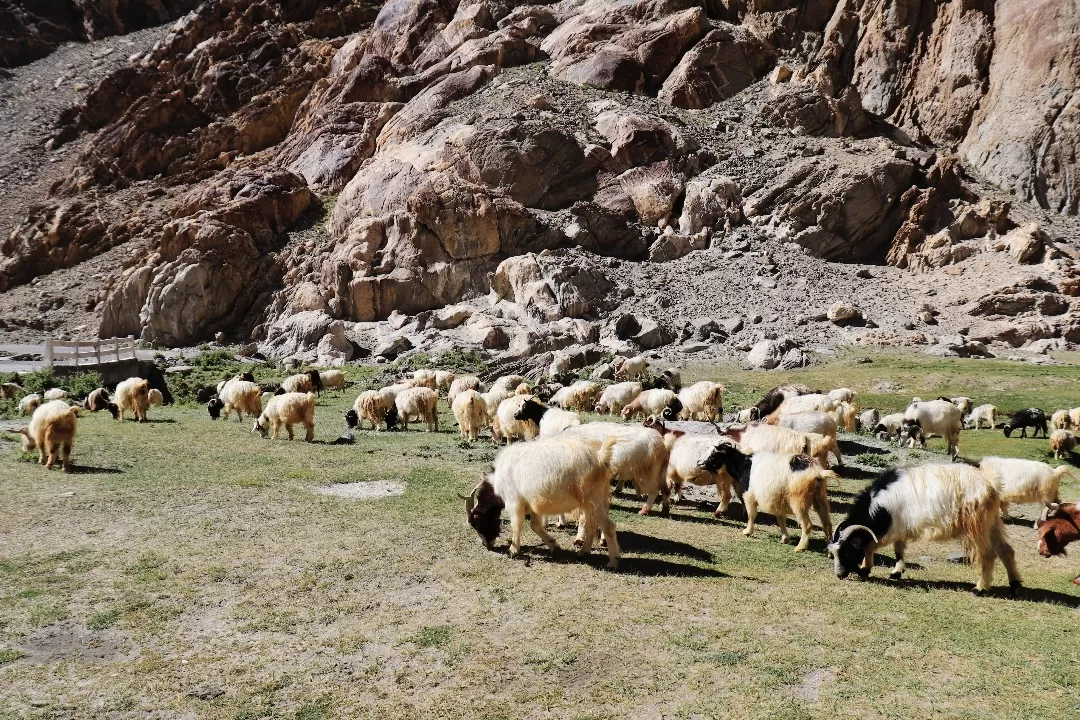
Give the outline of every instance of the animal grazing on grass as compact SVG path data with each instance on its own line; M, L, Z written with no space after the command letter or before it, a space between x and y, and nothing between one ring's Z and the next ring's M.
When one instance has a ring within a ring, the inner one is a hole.
M603 390L593 410L598 414L605 414L618 415L624 407L634 400L642 391L641 382L629 381L610 385Z
M45 391L43 396L45 401L50 401L64 399L68 398L68 393L64 390L60 388L52 388Z
M85 403L85 408L91 412L98 412L104 410L108 410L114 419L117 419L119 410L117 405L113 402L106 388L100 387L92 391L87 397Z
M958 443L962 426L960 409L949 400L933 400L931 401L913 401L905 411L900 440L908 439L912 448L917 439L925 449L927 436L938 435L946 440L949 454L954 458L959 454Z
M994 457L983 457L978 466L997 480L1001 497L1001 509L1003 518L1009 518L1008 504L1040 503L1046 506L1059 501L1058 495L1060 482L1069 471L1069 467L1065 464L1055 468L1045 463L1025 459Z
M420 386L407 389L396 395L395 402L398 418L403 430L408 430L409 419L415 419L426 424L429 432L438 432L438 419L437 408L438 396L434 390L425 386Z
M812 526L809 510L814 509L819 516L826 538L831 537L832 529L827 491L828 480L837 476L809 455L762 452L753 454L749 470L748 484L743 491L742 499L747 511L747 525L742 534L753 537L758 510L763 510L775 516L781 535L781 542L787 543L787 516L793 514L801 527L801 536L794 552L802 552L808 547Z
M458 394L452 405L452 410L459 427L461 436L474 441L478 439L480 431L487 421L486 406L481 395L476 390L468 389Z
M413 387L425 387L433 390L437 390L437 381L435 371L428 369L419 369L414 371L412 377Z
M1029 427L1033 428L1033 438L1037 438L1040 429L1044 438L1048 438L1048 424L1045 412L1038 408L1030 408L1016 412L1009 421L1003 425L1003 433L1008 439L1017 428L1021 431L1020 438L1026 438L1026 429Z
M47 469L52 469L59 455L64 472L71 472L70 458L77 429L77 417L75 409L62 400L54 400L42 404L34 411L29 426L18 431L22 436L22 448L24 452L30 452L37 448L39 455L39 463L44 464Z
M797 396L814 394L813 390L805 385L787 385L775 387L766 393L762 399L751 411L748 421L759 420L768 416L778 409L785 400Z
M1073 425L1069 410L1061 409L1054 412L1051 416L1049 422L1050 429L1056 430L1069 429L1073 427Z
M262 396L259 386L254 382L234 379L228 381L221 390L214 406L218 411L224 409L224 419L228 420L234 410L237 415L237 421L241 422L245 413L254 419L262 414ZM216 411L207 405L212 418L217 419Z
M978 430L982 428L984 421L992 431L996 426L997 408L991 404L984 404L971 409L970 413L964 420L964 426L969 428Z
M272 426L272 439L277 439L281 426L285 427L290 441L294 439L293 426L301 423L306 430L305 440L310 443L314 438L314 420L316 395L312 392L304 393L289 392L273 397L255 421L252 432L258 431L265 440Z
M683 409L682 404L675 393L669 390L659 389L643 390L632 402L622 408L621 417L625 420L632 420L636 415L641 415L645 418L652 416L656 416L664 420L675 420Z
M33 393L22 398L19 403L19 410L21 415L31 415L40 405L42 401L41 397L37 393Z
M904 552L907 542L923 538L937 540L962 539L980 570L980 578L974 589L978 594L987 591L992 584L994 561L1000 558L1008 574L1011 592L1015 595L1021 588L1021 579L1017 568L1013 549L1006 540L1004 524L1000 516L1000 493L997 481L982 469L964 464L953 463L926 465L885 471L855 497L848 517L836 527L829 548L837 577L844 579L851 571L865 577L871 573L874 552L891 543L894 547L897 559L889 577L899 581L905 569Z
M601 391L601 387L597 382L586 380L579 380L559 390L550 398L549 404L569 410L586 411L595 407L597 398Z
M162 407L164 404L163 396L160 390L154 388L148 389L148 405L156 407Z
M344 390L346 383L346 376L342 371L334 369L319 371L321 389L335 389L340 391Z
M1055 503L1044 509L1036 524L1038 541L1038 551L1041 556L1048 558L1057 555L1065 555L1067 545L1080 539L1080 506L1072 503L1064 504ZM1071 580L1075 585L1080 585L1080 575Z
M678 394L679 400L683 407L680 416L685 419L709 422L715 422L722 419L723 409L723 399L725 388L722 384L705 380L696 383L682 390Z
M0 399L15 399L24 393L24 389L18 384L9 382L0 385Z
M514 558L520 554L522 534L527 517L534 532L554 554L559 544L544 528L543 517L581 513L576 543L582 556L589 553L598 531L602 531L607 543L609 568L617 569L620 553L615 526L609 514L610 463L615 439L604 440L597 451L596 445L577 438L557 436L505 448L496 456L492 469L464 500L467 520L488 548L492 547L501 530L501 513L505 509L510 518L511 532L509 555Z
M1062 459L1066 453L1072 453L1077 444L1077 438L1075 434L1068 430L1056 430L1049 436L1049 447L1051 451L1056 459Z
M320 392L322 388L321 377L318 370L310 370L305 373L295 374L288 377L280 384L285 393L299 393L304 394L313 392L316 393Z
M115 390L115 401L118 407L118 414L121 421L125 420L125 412L131 412L139 422L146 422L149 403L149 384L146 379L138 378L129 378L119 383Z
M682 389L682 381L681 372L675 368L666 368L661 374L657 376L653 382L653 387L659 389L667 389L679 394Z
M633 358L616 358L612 363L612 368L615 379L620 380L630 380L635 379L640 380L645 378L648 365L647 359L643 356L638 356Z

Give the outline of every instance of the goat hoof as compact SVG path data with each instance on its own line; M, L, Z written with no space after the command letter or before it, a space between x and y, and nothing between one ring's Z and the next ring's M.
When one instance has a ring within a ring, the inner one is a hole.
M582 548L584 544L582 540L574 538L576 539L573 542L573 547L580 549Z
M896 572L892 573L890 573L889 578L889 579L894 581L898 581L902 579L902 573Z
M618 563L614 561L610 561L605 565L606 569L614 571L618 570Z
M977 587L972 589L972 594L976 597L983 597L987 596L988 592L986 589L981 589Z
M865 579L869 577L871 572L871 568L859 568L855 571L860 578Z
M639 515L645 516L649 515L650 509L646 507L644 507L639 511Z
M1019 581L1010 582L1010 596L1014 598L1018 598L1023 597L1024 593L1024 589L1022 583Z

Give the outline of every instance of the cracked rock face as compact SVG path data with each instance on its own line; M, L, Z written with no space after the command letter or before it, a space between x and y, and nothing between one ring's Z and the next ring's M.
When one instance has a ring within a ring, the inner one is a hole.
M900 331L919 311L881 300L899 275L858 275L859 297L846 297L844 264L889 265L911 275L965 277L969 297L957 298L934 323L971 313L985 319L1031 315L1032 332L985 329L983 334L1008 341L1063 336L1073 324L1074 274L1067 216L1080 211L1076 168L1080 21L1064 0L754 3L681 0L592 0L536 5L490 0L397 0L380 5L356 0L210 0L180 19L152 50L111 74L57 121L53 144L78 143L71 173L2 238L0 292L18 288L45 272L66 272L130 242L127 261L90 292L102 336L131 333L165 345L193 344L224 330L238 340L260 340L267 352L341 360L356 350L453 342L519 356L595 341L617 352L669 346L713 291L695 284L710 276L741 304L759 298L761 323L780 328L784 347L747 336L738 343L759 348L754 364L797 368L808 360L798 345L812 331L851 341L851 326L822 329L807 321L841 299L859 306L878 340L915 342ZM91 33L126 31L131 3L81 3ZM5 63L26 62L33 19L24 10L10 32L22 54L0 56ZM1041 272L1062 289L1028 288L1022 283ZM153 4L165 18L189 9L175 2ZM809 266L839 277L823 291ZM410 339L386 320L409 316ZM983 181L1014 190L1007 201Z

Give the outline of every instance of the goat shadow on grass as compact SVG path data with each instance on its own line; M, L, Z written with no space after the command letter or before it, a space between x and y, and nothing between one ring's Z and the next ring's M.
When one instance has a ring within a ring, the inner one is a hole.
M1018 597L1012 597L1007 584L1001 584L1001 580L996 577L994 586L985 594L986 598L1001 599L1063 605L1072 608L1080 608L1080 596L1068 594L1042 588L1024 587ZM897 581L882 577L871 576L865 580L876 584L890 586L907 591L922 590L942 590L972 593L975 584L974 580L970 582L939 580L925 580L905 577L904 579Z
M715 569L663 559L622 556L619 561L619 569L615 572L652 576L727 578L732 576ZM592 551L589 555L583 557L578 555L576 549L562 547L552 555L544 546L522 546L522 557L527 567L534 561L557 564L584 564L599 570L604 570L608 560L606 548L594 544ZM506 548L494 548L495 552L506 552ZM620 540L624 533L619 533Z
M1035 520L1018 516L1011 516L1002 520L1006 525L1014 525L1029 528L1034 528L1036 522Z
M851 465L846 465L842 466L836 466L832 468L835 473L842 478L854 480L868 480L876 477L882 470L872 471L865 470Z
M710 552L684 542L644 535L628 530L616 530L620 548L627 552L684 556L703 562L713 562L713 556Z
M115 468L108 468L82 465L72 464L71 469L71 474L76 474L80 475L84 474L88 475L101 474L123 474L122 470Z
M838 439L838 445L845 456L853 456L863 454L886 455L892 454L892 450L872 445L866 444L856 440Z
M140 424L177 424L178 420L171 418L148 418Z

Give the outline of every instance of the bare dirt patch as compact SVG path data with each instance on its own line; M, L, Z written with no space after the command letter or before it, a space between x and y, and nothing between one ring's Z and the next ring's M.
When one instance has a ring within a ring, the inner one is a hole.
M404 494L407 485L402 482L380 480L372 481L338 484L327 486L318 486L310 488L315 492L322 495L346 499L382 499Z
M120 659L125 655L122 645L111 631L105 630L91 631L84 626L69 621L65 621L41 629L25 638L20 644L24 654L22 661L38 663L48 663L68 659L99 661Z

